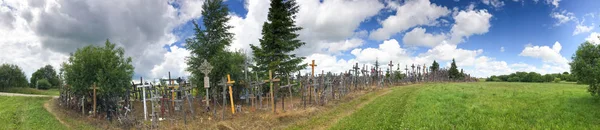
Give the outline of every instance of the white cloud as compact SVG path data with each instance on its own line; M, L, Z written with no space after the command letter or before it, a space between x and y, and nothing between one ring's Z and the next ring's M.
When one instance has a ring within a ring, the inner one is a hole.
M151 75L148 77L161 78L167 78L169 71L173 77L186 77L190 75L190 73L185 70L187 66L186 61L185 62L186 57L190 56L190 51L189 51L184 48L180 48L176 46L171 46L170 48L171 52L169 52L165 53L163 59L164 57L165 61L159 64L155 65L151 71Z
M482 0L482 3L486 5L489 5L495 8L500 8L504 6L504 4L505 6L504 1L498 0Z
M351 1L343 0L330 0L321 2L318 0L303 0L297 1L299 8L296 19L296 25L304 28L299 32L299 39L306 43L306 44L294 52L300 56L307 56L316 53L330 53L326 50L338 50L335 48L330 48L329 43L336 43L343 42L349 39L358 38L354 36L364 35L365 32L361 30L357 30L360 24L361 23L378 14L380 10L384 8L384 5L378 1L374 0L355 0Z
M502 46L500 49L500 52L504 52L505 50L504 46L503 48Z
M317 65L315 68L315 75L323 73L322 72L322 71L335 73L346 72L351 69L352 69L353 65L358 62L353 59L347 61L343 59L339 59L335 56L328 55L328 54L315 53L306 57L306 59L302 62L305 63L311 64L313 59ZM311 70L309 66L309 68L305 69L302 71L303 75L306 73L310 73Z
M355 49L351 51L351 55L352 54L356 57L355 59L360 62L363 63L373 63L377 60L382 61L388 61L392 60L397 62L398 61L402 61L406 63L406 62L411 61L411 60L408 53L406 49L401 48L399 43L394 39L384 41L381 45L380 43L378 48L373 48Z
M151 70L164 70L164 68L154 68L163 66L166 62L165 56L168 52L163 46L171 44L180 39L172 33L173 29L192 19L200 17L202 0L153 1L137 0L122 1L118 0L109 0L97 1L93 0L81 1L24 1L2 1L0 8L10 8L9 13L16 19L11 22L12 28L1 27L0 34L9 38L0 38L0 42L4 45L1 58L3 63L15 64L23 68L29 76L34 70L47 64L51 64L58 69L60 63L65 62L68 54L74 52L77 48L89 45L102 45L107 38L118 46L124 48L127 56L132 57L136 75L152 78ZM180 5L178 9L169 4Z
M557 41L552 47L552 48L548 46L528 46L518 55L520 56L524 56L543 59L542 60L545 62L549 63L564 64L568 64L568 60L559 53L562 48L561 44Z
M346 51L350 49L353 49L360 46L364 44L364 41L361 39L355 38L354 38L346 40L337 42L330 43L326 44L329 45L327 52L332 53L332 54L339 53L343 51Z
M559 7L559 2L562 0L546 0L546 3L553 5L556 9L557 8Z
M408 46L423 46L432 47L439 44L446 39L446 35L444 34L435 35L427 33L426 34L426 29L419 27L417 27L412 30L406 33L402 39L404 44Z
M591 43L596 45L600 44L600 33L596 32L594 32L590 34L585 40Z
M445 7L436 5L432 3L428 0L413 0L411 1L406 1L403 5L396 7L396 14L390 16L381 22L382 28L377 29L372 31L370 35L370 39L380 40L384 40L389 38L393 35L407 30L412 27L420 25L430 25L434 24L437 19L441 17L449 14L451 12Z
M424 53L420 54L416 57L415 56L415 61L421 63L430 63L434 60L441 61L451 61L452 59L456 59L457 65L462 66L472 66L477 56L478 56L483 53L483 49L473 50L468 50L459 48L458 49L456 44L450 44L446 42L442 42L442 44L440 44L431 49Z
M592 26L587 26L579 24L575 26L577 27L576 28L573 33L573 36L576 35L583 33L585 33L589 32L594 29L594 28L593 24Z
M452 43L456 44L464 41L463 38L467 38L472 35L477 34L481 35L488 32L491 25L490 22L490 18L493 16L486 11L488 10L472 10L468 11L460 11L454 18L456 22L452 27L451 29L452 37L450 41L450 43Z
M230 14L231 18L228 24L234 27L229 31L234 34L234 38L231 45L228 49L231 51L239 50L243 50L249 53L251 53L250 45L259 45L259 39L262 38L262 28L263 24L267 19L268 10L270 6L270 1L260 0L249 0L245 2L245 7L249 10L245 18L243 18L234 14Z
M565 10L564 10L560 12L553 12L550 14L552 18L556 19L558 21L555 24L555 26L558 26L562 24L566 23L570 21L575 21L576 19L576 18L573 13L569 12L568 12Z

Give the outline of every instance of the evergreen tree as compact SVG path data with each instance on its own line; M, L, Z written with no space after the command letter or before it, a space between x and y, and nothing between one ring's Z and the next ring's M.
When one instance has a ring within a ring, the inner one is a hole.
M439 64L434 60L431 67L430 68L431 71L433 72L439 70Z
M379 63L378 62L378 58L376 58L375 67L375 73L376 73L374 78L378 78L379 72L378 71L379 67L378 69Z
M191 51L191 55L187 60L188 68L186 69L192 73L191 80L196 83L197 87L202 88L204 75L198 68L206 59L213 67L209 75L211 86L217 86L220 80L226 76L226 74L233 74L233 72L239 72L239 70L233 70L238 61L239 58L233 58L239 55L235 52L229 52L224 49L231 44L234 35L227 30L233 28L226 23L230 20L228 7L223 2L223 0L206 0L202 7L202 11L204 30L195 22L194 23L195 37L186 40L187 44L185 48Z
M458 70L457 69L456 62L455 64L455 59L453 59L451 65L450 69L449 70L449 75L451 79L458 79L460 74Z
M304 58L305 57L298 57L294 54L289 54L293 51L305 44L305 43L297 39L299 35L295 33L303 28L297 27L294 20L295 15L298 11L298 7L296 4L295 0L272 0L269 7L268 20L263 24L262 33L263 36L260 40L260 46L251 45L254 55L254 59L256 62L255 70L264 72L268 72L268 70L273 70L275 75L287 75L307 67L307 64L301 64Z

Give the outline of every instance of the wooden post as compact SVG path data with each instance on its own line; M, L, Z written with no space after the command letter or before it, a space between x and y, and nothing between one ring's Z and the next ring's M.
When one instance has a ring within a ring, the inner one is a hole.
M272 109L274 113L276 112L275 109L274 96L273 87L273 83L272 78L273 80L272 75L272 70L269 70L270 87L271 100L272 108Z
M229 74L227 74L227 84L229 88L229 93L231 105L232 114L235 114L234 103L232 93L232 84L236 82L232 80L231 79Z
M94 83L93 86L93 112L92 112L95 117L96 114L96 99L97 101L96 94L96 83Z

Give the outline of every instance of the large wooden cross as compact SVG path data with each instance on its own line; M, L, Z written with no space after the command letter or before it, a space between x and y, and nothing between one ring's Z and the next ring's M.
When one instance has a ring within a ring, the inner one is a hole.
M227 81L226 83L229 89L229 93L231 105L232 114L235 114L234 103L232 93L232 85L236 82L232 80L231 79L229 74L227 74Z
M276 111L275 106L274 97L273 82L278 82L281 80L279 79L273 79L272 74L272 70L269 70L269 78L268 80L264 80L265 83L268 83L266 82L270 83L270 93L271 101L272 109L274 113L276 112L275 109Z
M311 70L311 77L310 80L311 78L314 84L314 70L315 66L318 66L315 64L315 60L312 60L312 64L310 64L312 72ZM309 90L308 88L309 92L309 101L313 100L312 99L312 94L313 88L312 90L312 86L309 82Z

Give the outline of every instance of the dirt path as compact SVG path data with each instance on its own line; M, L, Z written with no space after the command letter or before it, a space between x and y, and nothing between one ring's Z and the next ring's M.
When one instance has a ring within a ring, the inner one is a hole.
M53 102L51 101L57 98L52 98L54 99L51 99L45 102L44 104L44 108L56 118L54 119L56 119L62 124L68 128L71 129L72 127L68 124L64 122L64 121L57 117L59 116L55 114L57 113L52 109L51 105L50 107L50 102Z
M361 109L367 104L384 95L388 94L393 91L387 87L385 90L381 90L385 92L381 92L365 101L358 104L352 109L347 110L343 112L339 115L334 117L329 124L319 125L314 129L325 130L323 129L328 129L331 125L335 124L341 119L348 116Z
M13 93L0 92L0 96L14 96L29 97L47 97L58 98L58 96L42 95L27 94Z

